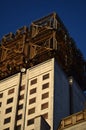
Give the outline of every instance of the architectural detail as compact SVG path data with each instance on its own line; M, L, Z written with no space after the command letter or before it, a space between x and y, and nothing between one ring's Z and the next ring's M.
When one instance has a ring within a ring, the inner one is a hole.
M69 36L68 32L60 19L56 14L57 13L53 13L43 18L33 22L32 23L30 26L30 29L28 29L25 25L24 27L17 30L16 33L16 34L9 33L9 34L4 36L1 41L0 52L0 79L2 79L18 72L20 72L21 68L23 67L28 68L42 62L54 57L57 59L59 64L69 77L69 75L71 75L75 78L78 83L82 86L82 89L85 89L86 84L85 77L85 61L81 52L76 46L76 45L73 39Z

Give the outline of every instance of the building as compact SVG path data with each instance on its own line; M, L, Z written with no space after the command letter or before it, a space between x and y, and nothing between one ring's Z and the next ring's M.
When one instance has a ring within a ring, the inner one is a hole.
M74 53L77 48L72 47L73 43L69 44L66 43L70 41L69 36L64 26L55 13L50 15L32 23L30 27L30 31L26 26L18 30L15 35L11 33L3 37L2 40L0 55L0 80L1 78L0 85L0 130L40 130L44 129L56 130L62 118L69 116L71 114L75 113L84 109L84 105L86 100L80 87L81 83L83 87L82 81L83 73L84 64L84 60L80 57L80 68L77 68L76 67L79 62L77 55L74 58ZM71 85L69 82L69 78L70 74L72 77L73 82ZM68 52L70 48L71 52ZM77 71L74 71L75 67ZM78 69L79 71L76 76ZM73 63L77 59L78 60Z
M86 128L86 110L82 110L84 111L81 111L77 113L63 119L62 119L60 124L57 130L85 130Z

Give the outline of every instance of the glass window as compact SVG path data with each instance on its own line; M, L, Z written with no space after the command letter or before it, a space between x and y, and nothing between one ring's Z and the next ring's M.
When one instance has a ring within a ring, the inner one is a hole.
M0 93L0 98L4 97L3 96L3 93Z
M21 125L17 125L19 126L16 126L16 130L21 130Z
M19 96L19 100L25 99L24 98L24 94L23 94Z
M44 75L43 76L43 80L45 80L49 78L49 73Z
M8 99L7 100L7 104L14 102L13 101L13 97Z
M0 108L2 106L2 102L0 102Z
M18 110L23 109L23 104L21 104L18 106Z
M48 119L48 113L46 113L42 115L44 119Z
M48 108L48 102L41 105L41 110Z
M29 104L32 104L36 102L36 98L33 98L29 100Z
M33 80L32 79L30 85L36 84L37 82L37 78Z
M13 92L14 94L14 88L13 88L9 90L8 91L8 95L12 94Z
M28 110L28 115L35 113L35 108L32 108Z
M27 121L27 125L31 125L34 124L34 119L34 118Z
M42 85L42 89L45 89L49 87L49 83L46 83Z
M8 108L7 108L5 112L5 114L10 113L12 111L12 107Z
M22 114L18 115L17 116L17 120L23 119L22 118Z
M49 96L49 92L42 94L42 99L48 98Z
M10 123L11 119L11 117L8 118L7 117L4 121L4 124L9 123Z
M36 93L36 88L34 88L30 90L30 95Z
M24 90L25 89L25 85L21 85L23 86L20 86L20 91Z

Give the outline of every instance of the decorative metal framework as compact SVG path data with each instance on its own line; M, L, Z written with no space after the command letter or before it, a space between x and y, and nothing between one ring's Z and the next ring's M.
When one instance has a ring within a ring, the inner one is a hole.
M85 74L85 61L81 52L76 46L76 45L73 39L69 36L68 32L59 17L56 13L53 13L40 19L36 21L32 22L32 23L29 28L25 26L17 30L15 34L10 33L2 38L0 48L0 79L3 79L7 77L20 71L21 71L22 68L26 68L26 69L30 67L40 63L44 61L53 57L55 57L57 60L59 64L69 77L69 75L71 75L77 80L80 85L82 89L85 89L86 84L85 77L84 72Z

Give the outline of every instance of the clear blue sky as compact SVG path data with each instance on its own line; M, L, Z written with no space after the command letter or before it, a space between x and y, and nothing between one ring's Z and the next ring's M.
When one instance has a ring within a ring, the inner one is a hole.
M86 0L0 0L0 40L6 33L7 35L10 31L11 32L15 33L17 29L18 29L25 25L28 26L32 23L31 22L49 14L53 12L56 12L60 17L67 29L70 35L76 41L77 47L81 50L86 60Z

